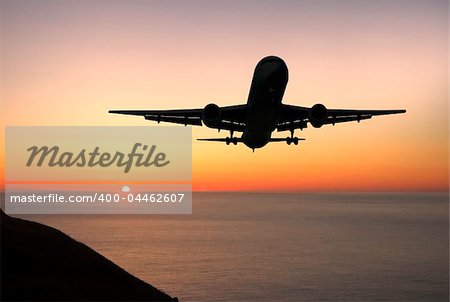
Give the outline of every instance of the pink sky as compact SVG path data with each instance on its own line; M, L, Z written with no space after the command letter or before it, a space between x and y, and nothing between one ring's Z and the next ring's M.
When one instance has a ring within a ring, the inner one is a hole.
M253 67L265 55L278 55L286 61L290 74L284 102L308 107L320 101L330 108L375 109L408 109L407 115L374 118L370 121L305 130L297 134L308 139L299 147L272 144L254 153L242 146L235 147L193 141L193 180L194 190L447 190L448 178L448 1L402 1L398 0L378 1L126 1L2 1L1 6L1 86L2 120L1 147L4 152L4 125L154 125L140 118L108 115L108 109L138 109L201 108L212 101L220 105L246 103ZM213 129L194 128L193 138L219 136ZM2 156L0 168L5 167Z

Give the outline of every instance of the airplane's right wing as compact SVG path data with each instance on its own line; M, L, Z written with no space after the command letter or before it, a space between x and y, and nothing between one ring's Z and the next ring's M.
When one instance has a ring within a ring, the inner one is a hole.
M317 104L311 107L312 108L290 105L283 105L279 122L277 126L277 131L282 131L306 128L308 123L317 128L318 128L324 125L355 121L359 122L362 120L370 119L374 116L387 115L405 113L407 110L363 110L341 109L327 109L323 104Z
M159 122L165 122L186 125L202 126L204 124L210 128L238 131L242 132L245 128L246 112L246 105L239 105L220 107L214 104L210 104L202 109L187 109L165 110L110 110L108 113L128 115L142 116L147 120Z

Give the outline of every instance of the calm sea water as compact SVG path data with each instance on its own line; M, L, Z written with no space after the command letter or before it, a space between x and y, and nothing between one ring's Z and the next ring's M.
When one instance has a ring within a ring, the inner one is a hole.
M27 216L27 218L55 227L93 248L133 274L183 301L448 301L449 281L449 255L448 194L236 194L200 193L194 195L193 215L83 216Z

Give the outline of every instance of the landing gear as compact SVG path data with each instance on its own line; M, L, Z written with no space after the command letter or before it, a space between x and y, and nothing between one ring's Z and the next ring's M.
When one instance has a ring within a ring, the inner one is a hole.
M238 141L237 138L233 137L229 137L225 138L225 141L228 146L231 143L235 145L237 145Z
M298 145L299 139L298 137L294 137L294 131L292 128L290 131L291 137L287 137L286 140L287 144L289 145L293 143L295 144L293 145Z
M237 145L238 141L238 139L234 137L233 136L234 131L232 130L230 130L230 137L227 137L225 140L226 144L229 145L231 143L235 145Z
M297 137L287 137L286 140L287 144L289 145L293 143L294 145L298 145L300 139Z

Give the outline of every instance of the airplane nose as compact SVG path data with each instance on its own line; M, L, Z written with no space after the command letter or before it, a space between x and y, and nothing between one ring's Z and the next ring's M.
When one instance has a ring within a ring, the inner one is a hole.
M282 70L282 65L275 61L271 61L263 64L262 67L265 71L268 74L272 74L277 73L281 68Z
M283 64L281 65L286 65L284 61L284 59L283 61L280 57L274 56L267 56L260 60L260 63L259 61L258 65L263 63L270 62L277 62Z

